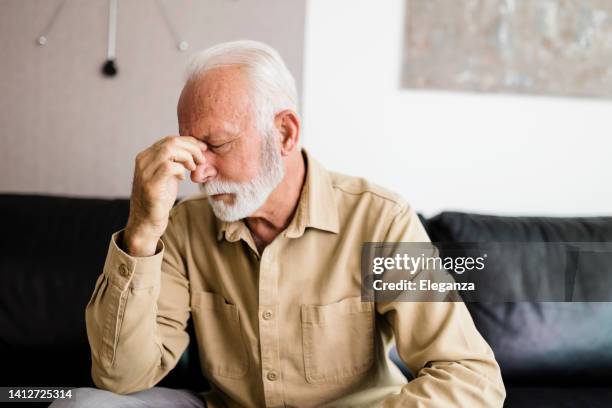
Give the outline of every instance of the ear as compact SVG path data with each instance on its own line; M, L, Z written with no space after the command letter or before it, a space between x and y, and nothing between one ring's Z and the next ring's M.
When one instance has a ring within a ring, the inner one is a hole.
M285 156L289 155L298 145L300 133L300 119L294 111L288 109L280 112L276 115L274 121L275 125L281 136L281 154Z

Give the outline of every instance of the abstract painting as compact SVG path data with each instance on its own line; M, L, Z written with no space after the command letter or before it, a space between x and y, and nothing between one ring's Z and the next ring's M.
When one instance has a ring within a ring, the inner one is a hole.
M612 97L612 0L406 0L406 12L402 78L404 88L418 88L484 92L503 92L607 98Z

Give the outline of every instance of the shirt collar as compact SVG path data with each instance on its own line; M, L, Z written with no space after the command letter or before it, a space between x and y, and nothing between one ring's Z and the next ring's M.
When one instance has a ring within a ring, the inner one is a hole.
M302 236L306 228L310 227L334 233L339 233L339 218L331 178L327 170L304 149L301 150L306 164L306 177L294 216L284 233L287 238L296 238ZM222 221L217 219L217 240L223 239L224 234L227 241L234 242L246 237L248 229L242 220L231 222Z

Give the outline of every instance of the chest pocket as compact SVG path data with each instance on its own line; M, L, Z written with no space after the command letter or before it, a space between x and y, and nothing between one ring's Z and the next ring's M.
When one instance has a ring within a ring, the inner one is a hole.
M374 360L374 309L372 303L361 302L361 296L344 299L336 303L325 305L301 305L301 318L303 350L306 379L309 383L330 382L341 382L353 380L355 376L367 372Z
M200 358L203 366L213 375L230 378L240 378L247 374L249 364L249 360L240 321L239 311L235 305L227 303L223 297L215 293L203 291L197 291L192 294L192 314L196 335L202 351Z

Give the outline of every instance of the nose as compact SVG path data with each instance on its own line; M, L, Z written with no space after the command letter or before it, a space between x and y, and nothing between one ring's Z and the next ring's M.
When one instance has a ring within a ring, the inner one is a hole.
M208 164L198 164L195 170L191 172L191 180L196 183L203 183L207 181L218 173L214 167L207 163Z
M214 165L211 161L210 156L206 150L204 153L206 160L205 164L197 164L195 170L191 172L191 180L196 183L203 183L207 181L211 178L217 175L217 171Z

